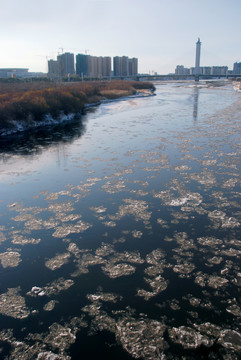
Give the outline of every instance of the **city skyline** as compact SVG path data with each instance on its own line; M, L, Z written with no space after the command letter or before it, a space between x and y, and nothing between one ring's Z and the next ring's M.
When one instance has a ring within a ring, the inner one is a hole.
M138 74L138 58L130 58L126 56L121 57L117 56L113 57L113 62L111 56L98 56L100 57L84 54L77 54L75 58L73 53L63 53L57 56L57 60L52 59L48 60L48 74L50 78L54 78L72 75L76 74L81 77L109 77L113 75L116 76L132 76Z
M173 72L177 64L183 64L187 67L193 67L195 63L195 43L199 36L202 41L202 53L200 66L207 66L211 64L217 66L227 65L229 69L233 68L233 63L241 61L241 42L240 37L241 25L239 19L241 8L241 0L214 0L210 1L206 0L151 0L147 2L143 0L91 0L87 1L79 0L42 0L40 4L29 0L12 0L1 4L0 23L0 41L1 45L0 68L22 67L34 71L47 72L47 60L55 58L62 52L95 54L97 56L121 56L125 55L131 58L135 57L139 59L138 69L140 73L156 72L161 74L165 74Z

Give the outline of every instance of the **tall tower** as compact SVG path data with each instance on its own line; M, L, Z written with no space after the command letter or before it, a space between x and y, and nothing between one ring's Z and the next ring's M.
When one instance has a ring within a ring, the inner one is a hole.
M198 38L198 41L196 43L196 52L195 67L195 75L199 75L200 73L200 59L201 49L201 45L200 38Z

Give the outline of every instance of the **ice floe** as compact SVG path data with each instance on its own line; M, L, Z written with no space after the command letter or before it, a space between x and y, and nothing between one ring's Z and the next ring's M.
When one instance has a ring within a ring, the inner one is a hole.
M116 278L118 277L132 275L136 270L136 268L135 267L131 265L126 263L114 264L107 263L105 266L102 266L102 271L111 278Z
M168 330L169 335L171 340L175 343L182 345L183 348L188 349L195 349L201 346L202 345L208 347L212 346L214 342L208 337L195 330L192 328L184 326L181 326L177 328L174 327Z
M4 315L12 317L16 319L23 319L27 318L30 314L30 309L27 308L25 299L24 297L20 295L21 290L20 287L16 287L18 288L9 288L8 291L0 295L0 313Z
M68 251L67 253L59 254L57 254L54 258L50 259L45 262L45 266L51 270L55 270L61 267L68 262L71 255Z
M135 358L139 358L156 360L161 358L163 351L168 348L168 345L164 339L163 335L166 329L166 326L160 322L154 320L144 319L138 319L127 317L128 318L124 318L119 320L116 326L117 328L117 338L120 342L125 350Z
M0 254L0 258L1 264L3 268L12 267L17 267L20 263L22 260L21 261L21 256L19 252L13 251L8 251Z

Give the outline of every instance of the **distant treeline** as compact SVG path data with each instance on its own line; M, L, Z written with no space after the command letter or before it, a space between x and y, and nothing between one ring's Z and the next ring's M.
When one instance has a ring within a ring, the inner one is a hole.
M2 83L0 91L0 128L11 128L14 121L33 122L43 120L46 115L50 115L55 119L59 118L61 114L80 113L86 104L96 103L105 98L112 99L135 94L137 90L144 89L155 89L154 85L148 82L130 81L99 81L97 82L69 83L28 82Z

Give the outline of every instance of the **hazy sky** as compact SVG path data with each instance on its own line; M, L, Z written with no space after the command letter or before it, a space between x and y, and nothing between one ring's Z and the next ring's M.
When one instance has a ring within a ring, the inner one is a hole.
M232 70L235 61L241 62L241 0L2 0L0 16L0 67L27 67L31 71L47 71L47 57L56 59L58 52L63 52L86 53L97 56L122 56L137 57L139 61L139 73L146 73L155 71L161 74L174 72L176 65L180 64L189 67L194 66L195 58L195 44L199 36L202 42L201 55L201 66L226 65Z

